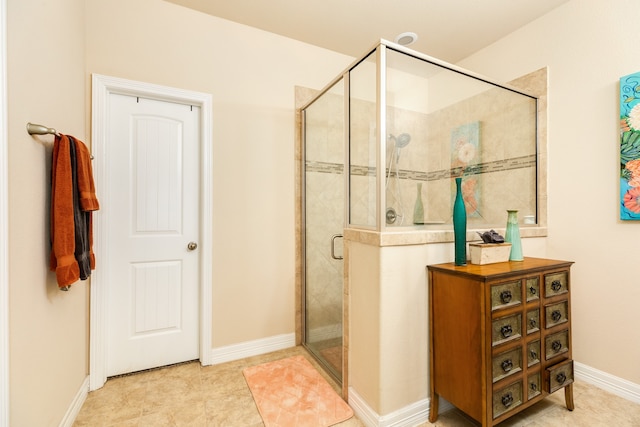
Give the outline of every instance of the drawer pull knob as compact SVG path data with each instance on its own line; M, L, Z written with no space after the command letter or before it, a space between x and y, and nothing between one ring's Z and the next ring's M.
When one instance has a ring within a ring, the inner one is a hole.
M551 289L555 292L559 291L562 287L560 280L554 280L551 285Z
M537 320L534 318L530 318L530 322L529 320L530 326L532 328L536 328L537 326Z
M562 315L560 311L558 310L554 310L551 315L551 317L554 322L558 322L562 317Z
M502 396L501 400L504 407L507 408L513 403L513 397L511 392L508 392L508 393Z
M505 290L501 292L500 297L501 301L505 304L509 303L510 302L512 298L512 294L510 290Z
M513 334L513 330L511 325L505 325L501 327L501 333L504 338L508 338L509 337Z
M561 350L562 348L562 344L560 340L556 340L552 342L551 346L554 352L557 352Z
M563 384L566 380L566 375L564 372L560 372L556 377L556 381L560 384Z
M531 350L530 353L530 358L534 360L537 359L537 352L535 350Z
M533 383L530 383L530 389L535 392L536 390L537 392L537 384L535 382L531 382Z
M531 286L529 289L530 294L532 295L536 295L537 293L537 291L535 287Z
M511 359L507 359L507 360L502 361L501 366L504 372L506 373L512 370L513 367L513 363Z

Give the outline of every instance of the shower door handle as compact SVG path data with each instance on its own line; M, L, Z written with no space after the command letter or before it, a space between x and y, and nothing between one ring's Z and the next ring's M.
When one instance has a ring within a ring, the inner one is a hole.
M332 236L331 241L331 257L336 260L342 260L343 258L343 256L336 256L335 253L335 241L337 238L341 238L344 236L341 234L336 234Z

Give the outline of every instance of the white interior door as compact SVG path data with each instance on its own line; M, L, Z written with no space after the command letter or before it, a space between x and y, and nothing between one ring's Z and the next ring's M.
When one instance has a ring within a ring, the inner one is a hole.
M106 154L108 173L108 194L103 205L108 211L108 253L106 257L110 280L103 286L108 286L107 353L107 376L115 375L199 358L199 254L197 245L200 234L199 217L199 108L177 103L146 99L126 95L110 94L107 129Z

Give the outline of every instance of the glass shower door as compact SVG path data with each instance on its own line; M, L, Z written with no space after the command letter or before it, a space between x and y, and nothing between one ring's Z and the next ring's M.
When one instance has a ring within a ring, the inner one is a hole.
M304 217L303 231L305 251L303 297L303 341L305 346L336 380L342 382L343 356L343 233L345 217L344 134L344 85L341 79L304 110Z

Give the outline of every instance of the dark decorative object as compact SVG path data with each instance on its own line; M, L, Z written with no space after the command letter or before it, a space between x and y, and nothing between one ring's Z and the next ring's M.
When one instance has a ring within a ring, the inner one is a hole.
M456 194L453 209L454 244L455 252L455 260L454 262L456 266L462 266L467 264L466 249L466 238L467 218L465 205L462 196L461 184L462 178L455 178L456 186Z
M492 229L492 230L484 232L484 233L477 232L478 234L482 239L484 243L504 243L505 241L504 237Z

